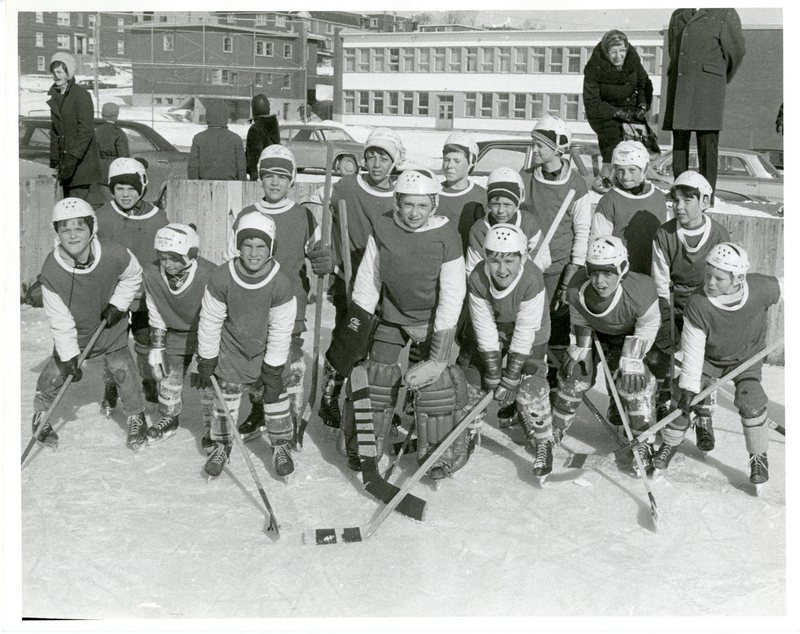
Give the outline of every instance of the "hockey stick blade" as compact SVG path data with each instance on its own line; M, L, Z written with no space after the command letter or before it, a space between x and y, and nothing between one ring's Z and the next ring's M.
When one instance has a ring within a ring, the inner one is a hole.
M303 533L303 543L307 545L324 545L350 543L356 543L364 541L363 537L364 529L358 526L353 527L337 528L323 528L317 529Z

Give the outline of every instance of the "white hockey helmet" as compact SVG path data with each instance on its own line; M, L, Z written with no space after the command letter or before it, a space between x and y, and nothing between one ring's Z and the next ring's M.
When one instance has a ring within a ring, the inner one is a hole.
M506 223L499 223L492 226L489 230L484 240L483 247L485 253L489 251L503 253L520 253L524 260L528 251L527 238L521 228L515 225Z
M571 134L565 122L561 119L548 114L546 114L538 120L531 133L532 138L543 142L550 147L563 153L568 151L571 141Z
M628 251L620 238L613 236L602 236L595 239L589 246L586 258L586 268L589 273L596 271L611 271L622 277L629 270Z
M189 225L178 223L171 223L161 228L156 233L154 241L154 247L156 251L172 253L182 256L186 264L197 257L199 253L199 237L195 230Z
M672 186L672 190L679 186L690 187L698 190L701 196L708 196L709 198L712 196L713 190L710 184L704 176L697 172L692 170L688 170L681 173L674 181Z
M96 214L94 209L91 204L81 198L73 197L67 197L55 203L52 212L52 222L57 232L56 224L59 222L76 218L88 218L92 219L87 223L91 226L92 235L96 235L97 229Z
M379 148L387 153L392 159L393 168L404 160L405 150L402 141L394 131L388 128L375 128L369 135L364 146L365 152L373 147Z
M416 195L423 195L425 194L438 196L441 190L440 183L433 173L423 168L416 168L403 171L397 178L394 189L394 194L399 195L409 194Z
M612 164L615 166L632 166L639 167L644 173L648 166L650 157L648 152L642 143L638 141L628 140L621 141L614 149L612 156Z
M739 274L744 275L748 272L750 264L747 252L743 248L736 244L731 242L723 242L714 246L710 251L706 258L706 263L711 265L718 269L730 272L737 276Z
M112 161L109 167L108 176L108 184L112 191L115 184L128 184L134 187L141 195L147 187L148 181L145 167L141 162L133 158L122 157Z
M270 250L270 254L274 253L274 242L276 234L276 226L274 220L269 216L258 211L253 211L242 216L238 219L235 234L235 242L237 250L240 249L243 241L248 238L260 238L266 242Z
M499 167L492 171L489 176L487 182L487 200L491 200L493 196L500 195L504 196L516 201L517 206L525 201L525 188L524 183L519 173L514 169L507 167Z
M479 150L476 141L467 133L459 131L454 131L447 136L443 147L454 146L464 149L467 154L469 165L474 166L477 161L478 152Z
M260 178L267 174L275 174L288 177L291 183L295 182L297 174L296 160L292 151L284 146L278 144L274 144L264 148L259 156L258 165L258 173Z

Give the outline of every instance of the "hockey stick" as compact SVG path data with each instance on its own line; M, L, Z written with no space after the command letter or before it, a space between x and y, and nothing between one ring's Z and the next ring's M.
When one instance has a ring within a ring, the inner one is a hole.
M573 189L569 190L560 207L544 238L536 247L530 259L534 260L543 246L548 245L561 222L567 210L576 194L576 190Z
M483 397L436 448L424 462L404 484L398 492L375 519L367 525L342 528L335 528L317 529L309 533L304 534L304 543L311 543L319 545L341 543L349 543L365 541L369 539L383 522L406 496L410 490L427 472L432 465L455 441L462 432L486 409L493 399L493 393L489 392Z
M236 430L236 421L234 421L215 376L211 375L210 379L216 396L222 405L226 418L230 425L230 436L233 436L237 445L244 457L251 475L258 489L259 493L269 515L268 524L268 531L274 531L277 539L280 539L280 535L278 522L259 477L254 467L248 451Z
M614 400L624 427L626 435L630 441L635 441L630 425L627 413L623 407L613 378L600 342L595 339L595 344L606 379L608 385L608 389ZM648 482L645 468L638 453L634 450L632 453L637 466L638 474L646 489L649 500L652 519L656 530L658 527L659 517L659 513L654 495Z
M670 329L670 342L671 346L670 355L669 383L670 395L670 399L674 398L675 390L674 392L675 368L675 356L677 348L676 341L677 332L676 327L674 303L674 284L670 283L669 309Z
M307 401L302 413L300 423L294 428L294 444L300 451L302 448L305 430L308 424L316 398L319 374L321 327L323 299L327 286L328 274L317 278L315 305L315 322L314 327L312 373L311 384ZM331 242L331 233L332 221L330 203L332 174L334 153L333 145L329 142L327 146L325 178L323 194L323 202L321 232L322 246L329 249Z
M338 203L338 210L341 232L341 245L344 270L346 295L348 304L352 295L353 278L351 252L350 249L349 228L346 201L341 199Z
M767 416L766 423L769 427L777 432L781 435L785 437L785 427L779 423ZM718 384L717 387L717 391L720 392L727 397L730 401L735 401L735 394L733 394L725 387Z
M400 446L399 451L396 444L394 447L395 453L395 457L392 462L383 474L383 478L387 480L389 479L395 467L399 462L402 457L409 449L412 439L412 435L415 429L416 424L416 420L412 418L408 431L404 440ZM414 451L417 450L415 446Z
M23 464L38 436L40 430L50 418L69 386L73 380L73 375L69 374L65 380L54 399L34 430L31 438L21 456L21 465ZM77 361L77 368L80 368L100 336L106 325L106 320L102 319L89 341L80 354Z

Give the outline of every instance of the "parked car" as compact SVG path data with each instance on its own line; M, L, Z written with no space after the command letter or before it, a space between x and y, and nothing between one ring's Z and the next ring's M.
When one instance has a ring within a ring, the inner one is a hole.
M150 127L140 122L124 120L118 120L117 125L127 134L130 153L132 157L145 159L148 164L147 171L149 183L145 199L152 202L159 199L163 183L170 179L186 179L187 172L188 153L179 151L161 135ZM50 116L24 116L19 118L19 158L33 161L49 166L50 138ZM102 119L94 119L95 128L102 123ZM24 174L21 166L20 173Z
M281 123L280 128L281 143L292 151L296 160L298 171L309 169L325 170L326 165L327 143L332 142L334 149L334 157L333 170L342 176L352 175L358 172L359 166L364 150L364 145L358 142L341 127L320 123Z
M784 165L784 151L775 149L762 149L754 148L755 151L765 155L782 176L783 175Z

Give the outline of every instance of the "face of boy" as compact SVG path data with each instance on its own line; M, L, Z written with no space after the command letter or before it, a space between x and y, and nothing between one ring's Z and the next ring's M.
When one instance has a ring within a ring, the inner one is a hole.
M558 157L557 151L550 146L539 140L534 140L532 144L532 157L534 165L538 166L552 162Z
M411 229L417 229L425 226L429 219L433 214L435 210L430 196L426 194L405 194L401 198L397 205L399 218L404 225Z
M704 286L704 293L709 297L717 297L726 295L735 292L744 279L744 275L735 275L731 272L722 270L708 264L705 271Z
M688 197L684 195L681 191L676 191L671 194L673 211L680 225L686 229L692 229L697 228L702 225L704 207L700 200L696 196Z
M624 166L615 166L615 175L617 180L624 189L631 189L638 186L644 181L645 173L640 167L631 165L626 165Z
M259 238L253 237L244 239L239 250L242 264L248 273L257 274L264 270L270 258L270 250L266 242Z
M161 267L168 276L176 275L185 269L187 265L183 258L180 258L173 254L159 251L157 254Z
M270 203L277 203L284 199L288 194L290 188L291 182L290 178L284 175L267 173L261 177L261 181L265 196L266 201Z
M492 252L487 255L487 262L490 274L497 287L503 289L508 287L516 278L522 265L522 258L520 253L506 253Z
M369 177L373 184L377 185L383 183L390 173L392 166L392 159L390 155L381 149L373 147L365 151L365 163Z
M442 169L445 179L446 186L452 186L460 183L467 178L469 169L469 163L467 157L460 151L447 152L443 157Z
M114 193L113 193L115 201L121 209L127 211L136 205L140 198L140 195L133 186L126 184L116 184L114 187Z
M59 64L56 64L51 72L55 85L60 87L64 85L68 81L68 77L67 72L63 65Z
M589 274L590 282L595 291L603 298L609 297L615 292L620 281L620 277L616 272L600 270L598 271L593 271Z
M507 223L514 216L517 210L517 204L512 200L502 196L494 196L489 202L490 213L495 220L500 223Z
M91 237L91 231L89 226L83 218L75 218L59 222L57 235L61 246L71 258L77 262L84 262L89 252Z

